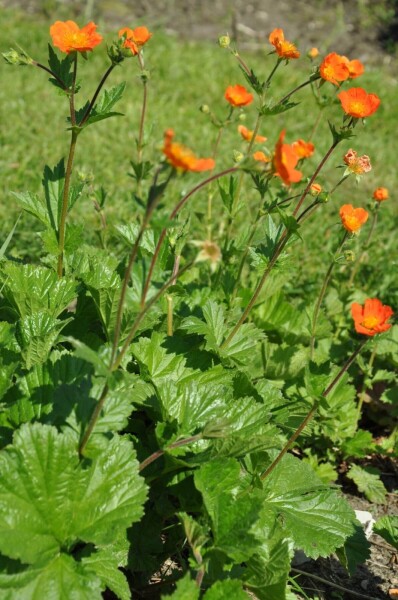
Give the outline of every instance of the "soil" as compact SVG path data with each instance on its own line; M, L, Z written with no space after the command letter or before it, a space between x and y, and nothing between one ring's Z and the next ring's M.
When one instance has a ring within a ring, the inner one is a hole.
M76 18L99 20L110 29L126 24L133 27L144 23L152 29L160 26L168 33L185 39L214 41L227 32L239 44L239 48L254 49L264 48L269 32L276 27L282 27L304 52L313 46L317 46L322 54L334 50L353 58L358 58L369 65L388 65L391 70L398 71L392 56L385 51L385 40L392 42L397 30L398 14L388 23L373 20L369 7L373 2L350 0L266 0L141 0L88 0L84 2L76 0L0 0L0 7L20 9L27 15L40 14L47 18ZM394 549L375 533L370 537L371 557L359 567L353 577L349 577L336 558L312 560L300 565L299 570L307 572L306 576L300 575L298 581L309 598L314 597L325 600L345 600L360 597L370 600L381 600L398 597L388 594L391 589L398 588L398 555ZM372 504L358 494L350 481L344 478L340 481L344 494L354 509L369 511L375 519L387 514L398 515L398 465L391 460L385 460L382 479L389 492L387 504L382 505ZM337 590L336 585L347 591Z

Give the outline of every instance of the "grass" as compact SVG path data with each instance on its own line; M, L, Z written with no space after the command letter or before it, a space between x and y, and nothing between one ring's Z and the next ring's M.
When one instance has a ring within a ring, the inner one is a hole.
M145 51L145 60L151 72L147 126L148 143L143 153L157 162L160 158L163 132L168 126L176 130L176 139L190 146L201 156L210 156L217 132L199 108L205 102L217 115L224 116L228 108L223 96L226 85L245 82L234 58L214 42L186 42L156 31ZM54 165L68 152L69 136L64 122L68 111L66 99L47 83L45 73L30 67L11 67L1 62L0 115L2 145L0 203L0 245L11 229L19 212L10 190L40 192L42 171L45 164ZM396 231L398 214L394 192L398 187L394 133L398 129L397 81L382 66L367 70L358 85L381 96L382 103L378 113L357 129L358 137L341 144L319 180L321 184L332 186L342 174L336 169L349 146L371 157L373 170L357 185L350 179L324 208L326 213L335 214L342 203L366 205L374 188L381 185L390 188L392 199L384 205L378 227L384 232L382 246L377 247L376 273L387 253L396 269L397 249L392 237ZM135 142L140 114L142 92L136 60L128 60L112 73L108 86L127 80L125 96L116 107L126 116L109 120L86 130L79 139L74 176L92 174L91 191L103 187L108 193L106 213L109 224L130 220L134 212L134 182L129 175L130 161L135 155ZM34 59L46 63L49 22L42 20L33 21L14 11L2 9L1 14L3 24L1 46L4 51L19 42ZM293 98L303 104L298 109L263 120L260 134L267 135L271 151L282 127L286 128L288 143L299 137L308 139L318 112L309 88L305 88ZM335 236L330 226L315 221L306 225L308 233L303 247L302 270L308 270L325 260L324 252L335 245ZM90 97L108 64L103 46L80 64L80 77L83 88L78 97L78 106ZM308 77L309 61L304 57L299 61L279 68L269 95L277 100ZM341 120L341 108L337 105L327 108L314 138L316 152L306 165L305 172L310 174L330 144L331 138L326 119L338 124ZM39 244L31 219L25 215L17 230L12 253L25 259ZM234 150L245 150L234 125L223 136L217 168L231 167ZM269 46L260 52L244 55L245 60L261 79L266 78L274 63L274 56L268 56ZM72 218L86 222L88 232L99 223L88 193L74 210ZM200 180L198 175L187 175L174 181L165 200L172 205L176 197ZM246 109L245 124L252 129L255 121L255 106ZM194 211L200 215L205 209L205 195L195 197ZM195 222L199 230L191 235L196 239L205 238L205 227L200 219ZM253 196L249 181L244 191L249 204ZM108 43L116 33L102 28ZM318 247L316 258L307 248ZM216 215L221 211L221 206L216 206Z

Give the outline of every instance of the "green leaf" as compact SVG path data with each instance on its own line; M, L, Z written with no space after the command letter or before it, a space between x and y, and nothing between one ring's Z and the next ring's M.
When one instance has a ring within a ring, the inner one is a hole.
M311 558L330 555L336 548L341 547L354 530L355 513L344 499L334 490L321 482L309 466L291 455L286 455L264 481L264 507L273 512L274 516L282 525L286 535L293 539L296 548L300 548Z
M127 224L116 225L115 228L122 238L128 245L130 247L132 247L136 241L140 228L139 224L135 223L129 223ZM155 246L154 233L152 229L146 229L143 234L140 241L139 245L141 249L146 250L149 254L153 254L155 250Z
M363 528L360 524L355 524L355 532L347 539L343 548L337 549L337 554L340 560L351 576L354 574L358 565L364 564L367 559L370 558L370 544L367 539Z
M239 482L240 466L236 460L232 459L215 460L200 467L194 474L195 485L202 494L206 508L211 518L215 547L223 551L236 562L241 562L245 561L254 554L258 542L253 531L254 526L258 519L262 505L262 500L248 494L239 494L240 488Z
M344 455L346 457L364 458L370 452L374 449L374 445L373 438L372 434L368 431L359 429L352 438L345 440L341 448Z
M132 351L140 366L141 374L144 378L148 378L158 386L167 381L178 381L187 371L185 364L185 358L169 352L162 345L167 338L154 330L150 339L141 337L140 340L132 345Z
M22 355L27 369L30 369L35 364L45 362L52 348L55 344L62 329L73 319L61 320L57 319L46 312L42 312L23 317L17 324L16 329L16 338L20 346Z
M272 116L280 114L285 112L293 108L300 103L294 102L290 102L287 100L283 102L275 104L276 105L269 104L262 107L260 113L265 116Z
M379 535L396 549L398 550L398 516L384 516L377 520L372 530Z
M10 192L17 200L20 206L27 212L35 217L45 225L48 227L51 227L51 223L44 200L36 194L32 194L31 192Z
M46 312L49 316L56 317L64 311L77 294L75 282L66 278L59 279L54 271L47 268L29 264L23 265L7 261L3 266L3 272L6 278L3 291L4 296L17 311L22 318L33 314Z
M193 316L186 319L184 321L180 326L181 329L188 331L188 333L194 333L205 336L207 342L206 349L215 350L219 348L223 340L225 328L224 323L225 318L224 313L224 307L209 299L203 306L203 314L205 322Z
M103 584L103 586L109 588L117 596L119 600L131 600L131 593L126 576L117 567L126 565L127 559L120 561L118 556L113 550L111 546L105 548L101 548L98 552L92 553L88 556L82 558L81 564L96 574Z
M59 600L102 600L101 588L101 582L94 572L89 570L84 566L66 554L60 553L47 562L43 562L28 568L21 573L0 575L0 589L6 591L5 600L35 600L43 597L44 590L46 598L53 598Z
M172 594L167 596L163 595L161 597L162 600L166 600L170 599L175 600L198 600L200 592L200 590L193 579L191 579L190 574L186 573L184 577L180 579L177 583L175 592Z
M55 428L38 424L22 426L14 435L14 444L3 450L0 456L1 471L0 480L0 552L9 557L30 564L52 559L61 551L70 551L78 541L100 545L113 543L132 522L139 520L142 515L146 492L143 480L138 474L138 466L131 444L122 438L114 437L102 452L89 462L80 460L76 449L77 439L69 434L59 434Z
M19 215L13 227L10 232L6 238L6 239L0 248L0 260L2 260L5 256L5 254L13 236L16 228L18 224L20 217L20 215Z
M104 90L98 101L93 108L85 124L87 126L96 122L115 116L123 116L122 113L112 112L111 109L121 98L125 89L126 83L125 81L107 90ZM79 123L83 117L86 111L86 107L82 107L84 108L76 115L77 123Z
M62 206L62 200L64 188L65 176L65 172L64 159L62 158L56 166L52 170L47 164L44 169L42 182L44 190L47 212L51 227L54 231L58 231L60 217Z
M73 80L73 74L72 70L73 60L73 54L68 54L61 60L60 60L50 44L48 44L49 56L48 62L49 66L53 73L57 75L61 81L65 83L65 88L70 88L72 84ZM63 87L57 79L51 77L49 80L54 86L59 88L63 90Z
M380 479L380 473L377 469L370 467L363 467L353 464L350 470L347 474L348 478L354 481L360 492L364 493L365 497L371 502L379 504L384 504L386 501L386 495L387 491Z
M206 592L203 597L203 600L247 600L249 595L243 590L241 581L235 580L229 579L231 580L224 580L218 581L208 590Z
M293 553L293 546L292 542L286 535L281 526L267 510L264 510L256 527L257 531L257 535L261 541L261 545L253 556L246 563L246 569L243 576L246 585L255 595L259 600L286 600L286 588L287 578L290 570Z
M109 360L107 364L99 351L98 350L94 350L81 341L69 336L64 339L72 344L75 349L75 356L84 360L93 365L95 369L97 375L101 375L107 377L110 373L109 364Z

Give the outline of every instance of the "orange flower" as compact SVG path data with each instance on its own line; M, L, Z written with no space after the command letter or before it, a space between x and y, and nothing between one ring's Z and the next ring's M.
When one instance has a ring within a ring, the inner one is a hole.
M300 57L300 53L296 47L292 42L287 41L284 37L284 33L282 29L276 28L270 33L269 37L269 41L275 48L275 50L279 57L286 59L295 59Z
M253 158L257 161L267 163L271 162L271 158L266 155L265 154L265 153L261 151L258 151L253 154Z
M144 44L151 38L153 34L144 26L140 26L133 30L126 27L121 29L118 33L119 37L125 37L125 41L123 45L124 48L129 48L133 55L137 55Z
M335 85L339 85L339 82L345 81L350 77L350 73L348 65L348 59L336 53L329 53L323 60L320 66L320 74L323 79L330 82Z
M363 74L365 70L364 65L358 59L350 60L344 56L342 58L346 60L346 65L349 71L349 78L352 79L356 78Z
M375 94L369 94L362 88L350 88L349 90L340 92L338 95L345 113L355 118L362 118L370 116L376 111L380 104L380 98Z
M253 131L250 130L243 125L239 125L238 127L238 131L241 135L243 139L249 142L252 140L253 136ZM264 142L268 139L264 136L256 135L254 139L254 141L259 143Z
M224 98L233 106L238 107L245 106L250 104L253 100L253 95L246 90L243 86L238 84L234 86L228 86L225 92Z
M78 26L74 21L65 21L67 22L56 21L50 28L50 33L54 46L58 48L63 52L69 53L75 51L83 52L90 51L102 41L103 37L95 31L97 27L93 22L90 22L81 29Z
M174 132L172 129L167 129L164 135L164 145L162 150L170 164L179 171L192 171L196 172L210 170L214 169L215 161L211 158L197 158L190 149L180 144L173 142Z
M383 187L379 187L374 190L373 195L373 199L374 199L379 202L386 201L389 197L389 192L387 188Z
M311 157L314 152L314 148L315 150L314 144L310 142L305 142L304 140L300 139L292 143L292 146L294 150L299 158L299 159Z
M312 58L310 59L314 59L319 56L319 52L318 48L314 47L312 47L307 53L308 57Z
M379 299L375 298L365 300L364 307L357 303L353 303L351 306L351 311L355 326L355 330L359 333L369 336L373 336L378 333L386 331L391 328L391 324L387 322L393 314L393 311L391 307L387 305L383 305Z
M339 212L341 220L343 225L346 230L352 233L359 231L361 227L365 224L368 219L368 213L365 209L361 208L355 208L350 204L346 204L341 207Z
M302 173L295 168L299 160L299 157L291 145L282 143L286 134L284 129L280 134L278 141L275 147L275 151L273 160L273 164L275 175L280 176L283 181L286 185L289 185L300 181L302 177Z
M313 183L310 187L310 192L312 196L317 196L321 193L322 189L322 187L321 185L317 183Z
M350 149L345 155L343 159L348 168L347 170L357 175L361 175L368 172L372 169L369 156L365 155L358 157L356 150Z

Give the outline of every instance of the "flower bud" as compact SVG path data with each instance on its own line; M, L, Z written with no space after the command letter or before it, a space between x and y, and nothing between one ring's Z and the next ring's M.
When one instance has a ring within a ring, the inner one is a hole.
M233 152L233 159L235 163L237 163L241 162L244 158L244 157L243 153L235 150Z
M317 183L312 183L310 189L310 193L313 197L317 197L322 191L322 189L321 185Z
M220 36L218 40L219 46L222 48L229 48L231 41L229 36L228 34L226 35Z
M318 48L314 47L313 47L307 52L307 56L312 59L314 59L319 55L319 51Z
M350 250L346 250L344 253L344 257L347 263L348 262L354 262L355 260L355 254L354 252Z
M9 52L1 54L8 64L13 65L24 66L34 64L33 59L29 57L25 51L21 49L20 52L16 51L15 49L11 48Z
M120 64L126 58L132 56L131 52L128 48L124 48L119 39L119 41L113 43L109 46L107 46L107 53L110 59L112 64L115 65Z
M238 118L238 120L242 122L246 121L246 117L247 118L245 113L241 113Z
M209 114L210 113L210 109L208 105L206 104L204 104L200 106L200 111L205 114Z

